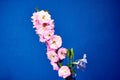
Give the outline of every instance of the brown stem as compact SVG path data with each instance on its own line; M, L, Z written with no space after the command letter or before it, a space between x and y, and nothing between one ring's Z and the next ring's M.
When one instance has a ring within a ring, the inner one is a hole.
M72 76L70 76L64 79L67 80L76 80L76 78L71 75Z

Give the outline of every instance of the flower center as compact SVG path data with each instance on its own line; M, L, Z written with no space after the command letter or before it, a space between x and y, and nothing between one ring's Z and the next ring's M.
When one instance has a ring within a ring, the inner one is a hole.
M53 41L53 44L57 43L55 42L57 41Z
M43 14L42 19L45 19L45 15L44 16Z
M49 37L52 35L48 34Z
M68 71L64 70L64 74L65 73Z
M52 57L54 58L56 56L53 55Z
M43 27L46 27L48 24L47 23L43 23Z

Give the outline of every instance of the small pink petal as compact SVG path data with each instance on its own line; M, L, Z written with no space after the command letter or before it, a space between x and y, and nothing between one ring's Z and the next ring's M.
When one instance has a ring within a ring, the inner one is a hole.
M59 77L66 78L71 75L71 74L70 70L68 66L62 66L58 71L58 73Z
M60 48L58 51L58 55L60 59L61 60L65 59L67 53L67 49L65 48Z
M51 63L52 67L53 65L53 70L59 70L59 68L57 64L58 63L52 62Z
M56 51L47 51L47 55L48 59L52 62L58 62L59 61L59 57L58 56L55 52Z
M59 49L57 48L61 47L62 43L62 41L61 37L57 35L53 35L51 39L47 42L50 48L53 49Z

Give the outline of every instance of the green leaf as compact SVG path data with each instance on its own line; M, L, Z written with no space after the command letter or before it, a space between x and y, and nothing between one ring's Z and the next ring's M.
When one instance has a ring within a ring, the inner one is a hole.
M61 68L62 67L62 63L60 62L58 62L58 64Z
M75 70L72 69L71 72L72 74L76 74Z
M67 50L67 56L69 59L70 55L70 50Z
M38 7L35 8L36 12L40 11L39 10Z
M71 55L70 58L72 59L74 56L74 52L72 47L70 50L71 51Z
M72 47L71 49L67 50L67 55L69 64L68 62L68 65L71 69L72 68L75 66L73 64L74 52Z
M66 65L70 68L70 64Z

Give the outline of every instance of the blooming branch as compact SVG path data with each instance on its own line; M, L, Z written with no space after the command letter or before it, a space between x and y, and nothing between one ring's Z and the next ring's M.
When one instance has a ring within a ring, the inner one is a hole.
M59 71L58 72L59 77L65 78L67 80L72 80L70 79L72 75L76 74L74 68L74 66L77 66L77 68L85 68L86 66L87 61L86 56L86 54L83 55L83 59L80 59L74 62L73 60L74 56L74 53L73 48L69 49L67 49L63 47L61 47L62 45L62 38L58 35L55 34L54 25L54 21L55 20L51 19L51 15L48 13L49 12L44 10L38 11L38 10L37 8L37 12L34 12L31 18L32 18L33 26L33 28L35 28L36 33L39 37L39 41L45 43L47 48L47 52L46 53L47 57L50 61L50 63L53 67L53 70ZM67 64L63 64L63 62L67 57L69 61L69 63Z

